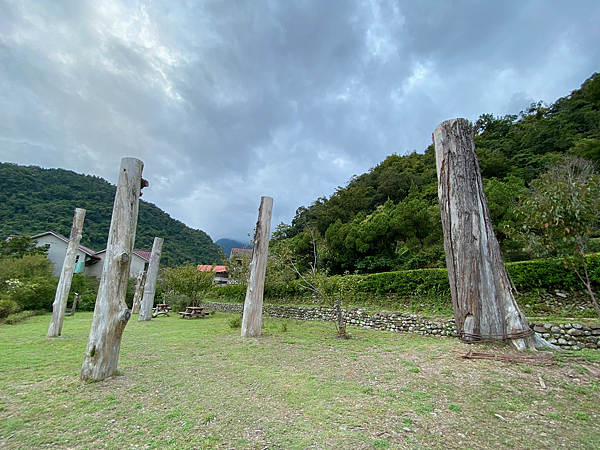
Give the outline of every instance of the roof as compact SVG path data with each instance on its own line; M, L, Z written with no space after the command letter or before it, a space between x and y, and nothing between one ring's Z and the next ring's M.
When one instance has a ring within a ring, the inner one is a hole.
M148 262L149 262L151 255L151 250L133 249L133 253ZM106 252L106 249L104 249L94 254L98 255Z
M133 252L142 258L148 261L150 260L151 254L152 253L151 250L134 249Z
M49 231L35 235L30 238L35 239L50 234L63 241L68 244L69 240L69 239L57 233L52 230L49 230ZM96 252L89 248L81 245L78 245L79 249L88 255L93 258L100 259L97 255L96 257Z
M207 272L212 270L214 272L227 272L227 267L223 265L217 265L213 267L212 265L198 265L198 270L201 271Z
M230 253L230 257L232 257L235 255L247 255L252 256L253 252L253 248L232 247Z

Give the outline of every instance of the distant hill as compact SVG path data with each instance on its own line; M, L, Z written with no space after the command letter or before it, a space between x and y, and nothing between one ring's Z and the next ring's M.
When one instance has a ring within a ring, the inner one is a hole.
M60 169L45 169L34 166L22 166L6 163L0 163L0 239L12 234L31 235L48 230L52 230L65 236L69 235L73 217L73 212L76 207L87 209L81 244L98 251L106 247L116 187L99 177L78 174L74 172ZM161 237L165 239L162 256L162 263L173 265L180 264L187 261L200 264L210 264L221 262L220 249L205 232L188 227L183 223L172 218L166 213L151 203L141 200L137 226L135 248L151 249L154 237Z
M247 244L245 244L235 240L223 238L224 239L220 239L215 242L216 245L223 248L223 250L224 254L228 257L230 256L231 248L234 247L246 247Z

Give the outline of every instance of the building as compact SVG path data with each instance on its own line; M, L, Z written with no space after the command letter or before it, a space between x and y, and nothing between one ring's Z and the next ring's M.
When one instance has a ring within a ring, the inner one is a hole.
M67 250L69 239L51 230L31 237L37 241L37 246L49 245L47 256L54 266L53 273L54 276L60 276ZM79 245L74 273L82 273L100 278L102 274L106 249L96 252L89 248ZM144 250L134 249L130 267L130 277L137 277L141 271L147 271L151 254L151 250Z
M134 249L131 261L130 270L130 277L136 278L141 271L147 271L150 259L151 254L151 250L144 250ZM106 249L99 251L94 254L101 259L101 263L91 271L90 275L100 278L102 274L104 264L104 260L106 253Z
M64 259L66 255L69 239L51 230L31 237L37 241L37 246L49 246L47 257L54 264L53 273L54 276L60 276L62 270ZM83 246L79 245L76 257L75 269L74 273L83 273L91 275L93 270L98 266L101 274L102 268L100 262L101 258L97 256L93 250Z
M198 270L201 271L208 272L212 270L215 274L214 278L213 283L218 286L223 286L228 284L229 279L229 275L227 271L228 270L226 266L220 265L213 266L211 265L198 265Z

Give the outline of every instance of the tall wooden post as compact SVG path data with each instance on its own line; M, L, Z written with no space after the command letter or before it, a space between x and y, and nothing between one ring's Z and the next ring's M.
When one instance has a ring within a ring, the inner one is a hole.
M142 288L145 276L145 271L142 270L138 275L136 283L135 291L132 304L132 314L138 314L140 311L140 304L143 291Z
M244 306L241 337L257 337L261 335L262 317L262 310L264 290L264 285L268 255L268 250L273 202L272 197L262 196L261 201L254 239L254 245L247 290Z
M92 325L81 372L81 380L100 380L111 376L116 373L122 334L131 314L125 302L125 297L135 238L138 215L139 200L142 184L147 185L146 181L142 179L143 162L134 158L123 158L121 162L119 176L107 246L106 254L95 307Z
M475 149L473 125L467 119L452 119L442 123L434 130L433 139L435 144L439 203L441 211L446 259L456 325L461 339L470 341L485 340L508 340L518 351L533 347L533 340L529 338L533 333L515 301L502 257L500 247L494 233L491 219L484 193L482 180Z
M147 321L151 320L152 314L152 310L161 257L164 239L159 237L155 237L153 244L146 280L139 318L138 321Z
M82 229L86 211L85 209L77 208L74 213L74 217L66 253L53 304L53 309L52 316L47 335L47 337L60 336L62 331L68 297L70 289L77 256L78 248L82 235Z

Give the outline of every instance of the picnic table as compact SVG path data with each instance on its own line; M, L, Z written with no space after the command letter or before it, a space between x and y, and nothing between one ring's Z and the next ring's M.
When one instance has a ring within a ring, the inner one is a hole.
M182 318L186 318L190 319L195 318L203 318L208 315L208 313L203 311L203 307L197 307L187 306L185 312L181 312L177 313L180 314Z
M160 315L165 315L169 317L171 316L167 313L171 310L171 307L167 304L157 304L154 308L153 307L152 318L156 318Z

